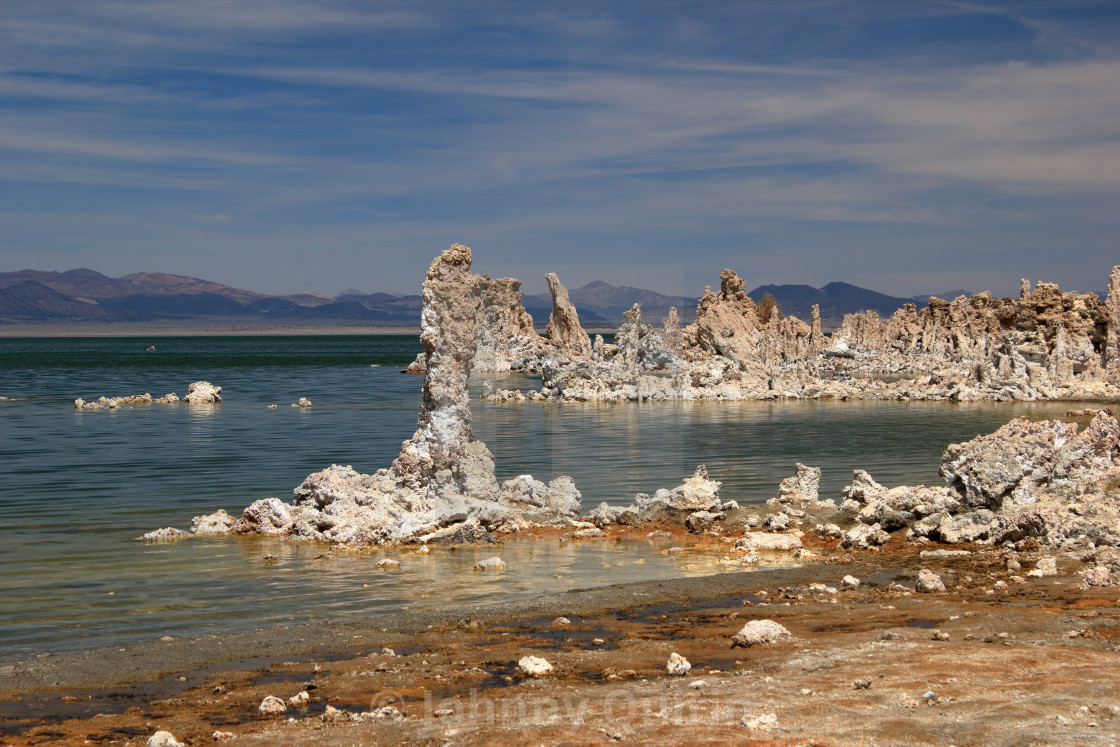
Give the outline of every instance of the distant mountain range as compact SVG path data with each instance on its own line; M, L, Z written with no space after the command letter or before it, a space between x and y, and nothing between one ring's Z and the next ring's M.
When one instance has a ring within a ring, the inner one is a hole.
M236 288L197 278L157 273L138 273L115 278L85 268L62 272L24 271L0 273L0 323L59 321L128 322L240 318L281 323L353 324L364 323L389 326L416 326L419 322L422 298L418 295L366 294L351 288L334 298L312 293L276 296ZM807 285L762 285L749 293L758 302L767 291L775 297L785 314L809 320L811 306L819 303L825 324L836 324L846 314L870 309L887 316L906 303L927 304L928 296L909 298L895 297L836 281L818 289ZM658 323L675 305L684 324L694 320L697 298L666 295L647 290L595 281L569 291L569 297L578 310L584 326L591 328L617 327L624 313L636 302L642 307L643 320ZM549 294L526 295L523 302L539 328L547 323L552 306ZM968 292L959 290L935 295L950 299Z

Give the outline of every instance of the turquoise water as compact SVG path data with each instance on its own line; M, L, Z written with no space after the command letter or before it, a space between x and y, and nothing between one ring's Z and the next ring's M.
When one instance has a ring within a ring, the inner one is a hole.
M402 557L402 570L391 574L371 568L380 556L401 557L407 550L315 559L325 548L250 538L193 538L173 544L145 545L135 539L149 529L170 525L188 529L192 516L224 508L234 514L258 497L288 498L304 476L335 462L369 472L388 465L414 429L422 379L397 372L420 351L416 338L405 336L0 339L0 394L20 399L0 403L0 564L0 657L117 644L169 634L182 635L354 615L380 609L488 602L594 584L717 571L713 556L669 557L649 543L513 543L501 548ZM937 481L938 459L947 444L994 430L1013 416L1061 417L1069 405L822 402L595 404L481 403L473 403L475 432L493 451L500 480L528 472L540 479L572 475L589 509L603 500L627 504L635 493L675 486L701 462L723 486L721 495L748 504L766 500L798 461L822 467L822 497L836 496L858 466L886 485ZM201 378L224 388L221 406L125 406L113 411L75 411L72 400L150 392L186 394L187 384ZM484 578L469 571L474 560L494 553L511 560L509 573ZM539 386L530 376L489 376L502 388ZM290 408L303 395L315 404L309 409ZM266 552L281 557L276 565L261 561Z

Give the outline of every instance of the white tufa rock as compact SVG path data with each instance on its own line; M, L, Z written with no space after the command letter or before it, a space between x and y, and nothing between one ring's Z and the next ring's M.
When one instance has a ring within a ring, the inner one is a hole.
M304 397L300 397L299 401L290 405L291 407L298 408L308 408L312 407L312 402Z
M167 527L146 533L140 538L145 542L164 542L176 540L189 535L186 532L172 527Z
M926 569L921 569L919 572L916 585L916 591L923 593L933 593L944 592L946 589L945 585L940 576Z
M861 583L860 579L850 575L845 575L841 580L841 585L849 589L854 589L859 587Z
M285 714L287 710L287 706L284 701L277 697L272 695L267 695L262 701L258 709L259 713L266 716L281 716Z
M387 570L392 570L399 569L401 565L399 560L384 558L379 560L375 563L375 567Z
M236 520L222 508L220 510L212 514L194 517L193 520L192 533L199 535L212 535L225 534L230 532Z
M790 552L802 548L802 542L800 538L790 534L759 532L747 532L735 545L736 549L755 550L761 552Z
M772 729L777 725L778 721L776 714L771 713L763 715L744 715L740 721L740 725L751 730L758 730L762 731Z
M210 382L202 381L198 381L190 384L188 388L188 394L182 398L182 402L189 404L216 404L222 402L221 392L222 388L214 386Z
M287 702L288 707L297 709L307 707L310 703L310 696L309 692L305 690L298 693L290 697Z
M669 675L678 676L682 676L688 673L692 668L690 662L684 657L677 653L673 652L670 656L666 665L666 669Z
M518 667L524 673L532 677L539 677L553 672L554 668L548 661L542 658L530 655L524 657L519 660Z
M500 557L492 557L477 562L471 567L478 571L506 571L507 565Z
M170 732L161 730L154 733L146 742L147 747L185 747L184 743L177 740Z
M1056 558L1048 556L1039 559L1033 569L1027 573L1027 577L1035 577L1037 578L1049 576L1056 576L1058 572Z
M782 637L791 636L790 632L783 626L771 620L765 619L749 621L733 638L733 647L750 647L756 645L772 643Z

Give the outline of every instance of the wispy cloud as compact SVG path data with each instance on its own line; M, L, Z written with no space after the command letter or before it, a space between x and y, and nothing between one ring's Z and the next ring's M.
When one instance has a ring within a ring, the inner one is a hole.
M0 195L10 194L4 240L12 255L35 258L66 239L51 227L48 205L78 222L91 201L136 230L135 242L177 247L162 261L175 262L184 241L206 241L245 253L247 268L272 246L295 258L304 244L324 271L380 260L378 278L404 286L445 236L489 241L497 262L515 263L527 247L576 263L606 256L670 264L684 242L700 267L745 261L774 279L814 282L874 273L897 283L964 256L977 264L1004 262L1010 245L1039 267L1051 261L1059 280L1085 285L1100 268L1047 260L1046 249L1076 234L1087 257L1100 258L1120 225L1110 204L1120 190L1120 51L1088 16L1110 13L1108 3L900 4L869 6L806 0L787 10L768 3L709 3L685 12L579 2L549 8L501 2L470 4L203 0L199 3L91 1L62 14L52 1L9 9L0 30ZM144 220L128 204L142 191Z

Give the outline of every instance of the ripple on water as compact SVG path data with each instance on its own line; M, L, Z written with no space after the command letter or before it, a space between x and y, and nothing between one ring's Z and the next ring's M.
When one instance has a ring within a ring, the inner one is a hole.
M412 336L0 340L0 394L28 399L0 403L0 458L6 480L0 499L5 541L0 544L0 655L116 644L164 635L182 635L365 614L376 610L475 605L579 587L720 571L715 555L666 556L648 542L521 543L403 558L400 572L373 569L377 556L343 553L316 561L325 548L253 538L197 538L166 545L137 543L139 534L160 526L189 527L192 516L224 508L234 513L260 497L288 498L304 476L338 462L368 472L389 464L415 428L421 378L397 373L420 349ZM701 462L722 485L722 497L752 504L770 498L798 461L822 468L821 497L836 497L855 468L865 468L882 484L939 483L937 464L945 445L994 430L1012 416L1061 417L1068 404L973 404L871 402L653 403L483 403L473 398L474 431L493 451L500 480L528 472L542 480L568 473L583 493L585 510L601 502L628 503L635 493L675 486ZM185 394L187 384L202 378L223 387L225 401L217 407L147 405L108 411L74 411L72 399L145 392ZM498 553L511 564L505 574L474 574L471 564ZM538 388L538 378L507 375L487 377L503 388ZM303 395L315 404L307 411L287 407ZM280 557L274 565L261 561L266 552Z

